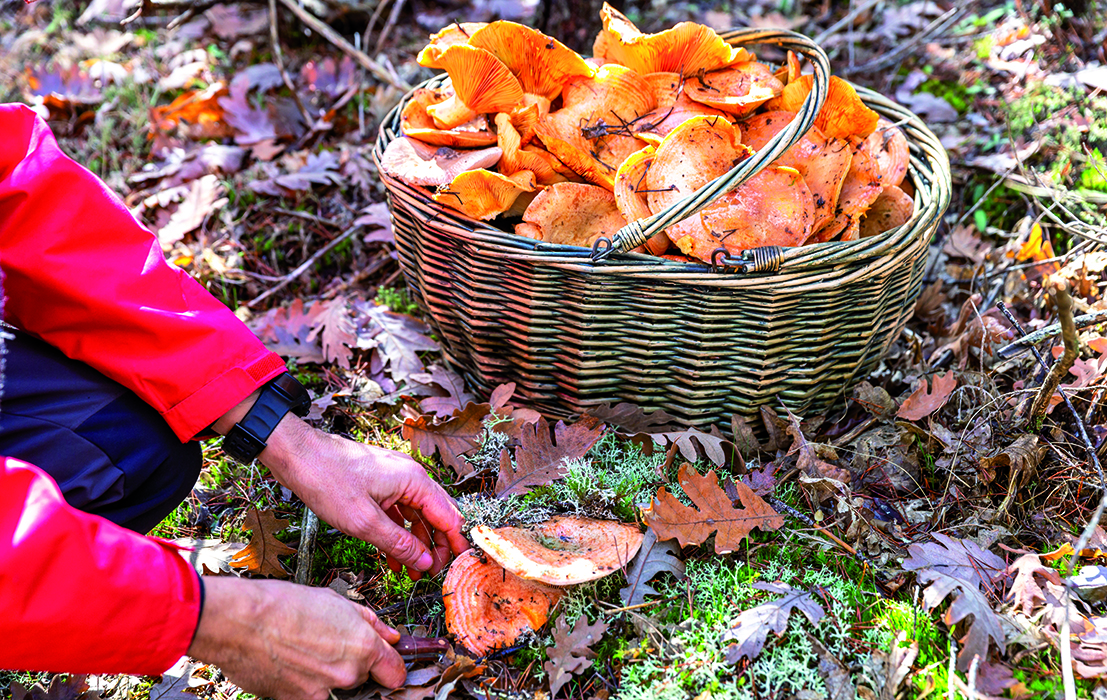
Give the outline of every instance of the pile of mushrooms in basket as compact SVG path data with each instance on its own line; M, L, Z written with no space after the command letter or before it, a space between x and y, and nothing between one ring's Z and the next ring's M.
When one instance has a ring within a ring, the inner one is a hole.
M686 21L658 34L643 34L625 17L606 4L602 12L603 26L588 60L539 31L507 21L452 24L434 35L417 58L422 65L447 71L450 79L441 89L416 89L402 112L400 137L389 143L380 163L384 173L414 186L433 188L433 199L476 220L500 219L518 235L550 243L585 246L694 193L763 147L792 120L812 88L812 76L803 74L801 60L789 51L785 65L774 71L744 48L733 48L709 27ZM635 251L687 262L708 261L721 245L731 253L766 245L792 246L864 238L907 223L914 209L907 173L909 144L900 129L866 106L849 83L832 76L826 101L811 129L777 161L697 214L669 227Z

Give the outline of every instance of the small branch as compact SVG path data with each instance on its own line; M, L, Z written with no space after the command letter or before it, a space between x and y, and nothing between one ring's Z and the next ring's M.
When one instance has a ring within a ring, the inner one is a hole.
M304 121L305 127L310 129L315 121L303 104L297 91L285 67L282 50L280 44L278 30L278 18L276 4L276 0L269 0L270 37L275 60L285 86L291 93L294 101Z
M1061 323L1055 323L1021 337L998 350L997 355L1005 360L1029 348L1028 347L1057 334L1062 331ZM1099 311L1079 316L1073 319L1075 326L1079 330L1102 323L1107 322L1107 311Z
M379 64L362 51L357 49L327 24L296 4L295 0L279 0L283 5L291 11L307 26L316 31L333 44L346 53L380 80L406 92L410 90L411 86L402 81L395 78Z
M851 65L843 68L842 73L851 74L872 72L886 68L892 65L915 49L916 45L933 37L940 34L958 22L966 10L961 7L954 7L936 19L921 31L901 44L894 50L880 57L859 65Z
M279 291L310 269L318 260L347 239L362 227L358 224L349 228L325 246L316 251L311 257L291 272L282 278L281 282L243 305L250 308Z
M1032 425L1039 425L1049 407L1050 402L1062 379L1072 367L1078 355L1079 342L1072 312L1073 303L1065 282L1060 282L1051 291L1058 314L1064 343L1064 352L1059 361L1052 366L1039 391L1031 407L1030 419Z
M870 10L884 0L870 0L851 11L843 18L816 36L813 40L816 44L823 45L831 37L853 22L860 15Z
M379 35L375 46L374 53L378 55L381 53L384 44L390 32L395 25L404 6L406 0L395 0L391 11Z
M305 505L303 524L301 530L301 536L298 548L296 569L293 581L298 584L307 585L309 578L314 554L315 544L320 522L318 516L309 508Z

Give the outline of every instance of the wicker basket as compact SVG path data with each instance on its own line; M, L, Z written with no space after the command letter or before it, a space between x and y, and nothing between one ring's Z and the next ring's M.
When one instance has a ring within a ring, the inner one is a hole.
M825 97L830 66L824 53L808 39L790 32L738 29L723 36L732 45L771 44L803 53L815 68L814 90L792 123L755 156L668 210L628 226L598 250L542 243L506 232L432 201L427 190L381 175L387 188L402 269L418 301L439 333L448 362L485 396L500 383L516 382L516 399L550 416L564 417L606 402L630 402L648 409L663 408L686 425L726 424L732 414L754 415L762 403L811 415L828 410L872 370L902 329L919 294L929 240L950 200L949 159L935 136L914 114L873 92L857 88L867 105L904 128L912 151L909 176L915 187L915 215L906 225L873 238L792 248L762 248L733 259L723 256L713 265L677 263L645 255L622 253L653 233L699 210L776 159L810 127ZM373 156L379 161L385 147L400 134L400 114L407 98L383 122Z

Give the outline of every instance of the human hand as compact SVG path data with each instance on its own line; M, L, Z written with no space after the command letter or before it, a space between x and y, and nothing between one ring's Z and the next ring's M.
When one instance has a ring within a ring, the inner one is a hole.
M329 589L313 588L280 581L250 580L227 577L205 577L205 604L188 655L218 666L232 682L260 697L268 696L281 700L326 700L333 688L354 688L370 678L392 689L402 686L407 676L400 655L390 645L399 641L400 633L379 621L373 611L346 600Z
M407 455L349 440L314 429L292 414L288 414L277 427L259 458L279 480L294 492L326 522L351 535L376 545L385 553L391 568L396 571L404 564L413 580L418 580L424 571L434 575L443 569L452 554L459 554L471 547L461 532L464 523L455 503L441 487L428 476L424 468ZM409 532L404 526L405 520L413 524Z

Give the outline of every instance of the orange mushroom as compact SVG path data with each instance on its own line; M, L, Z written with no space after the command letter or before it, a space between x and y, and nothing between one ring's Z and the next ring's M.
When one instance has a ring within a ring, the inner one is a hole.
M684 86L684 92L693 100L736 116L745 116L767 101L779 95L783 89L783 85L764 64L750 61L736 64L725 69L703 74L686 80Z
M406 135L434 145L457 147L472 147L487 146L496 143L496 136L489 127L488 118L484 115L479 115L471 121L459 125L449 130L439 129L427 112L428 107L446 101L451 94L445 91L421 88L416 90L401 113L401 131Z
M744 49L734 49L709 27L693 22L682 22L660 33L645 35L627 18L605 2L601 15L604 26L593 44L593 55L606 62L621 64L641 74L660 72L674 72L687 76L723 68L736 62L752 60L752 55Z
M840 192L852 160L852 150L847 141L826 137L818 127L813 127L773 164L795 168L803 176L813 198L814 207L812 229L817 230L833 219L836 213ZM756 151L761 151L770 139L786 127L795 117L794 113L779 111L770 111L755 115L741 123L743 143Z
M510 647L526 630L538 630L547 622L550 611L562 597L562 590L520 578L476 551L470 550L456 557L447 574L442 589L447 630L470 652L483 656L495 650Z
M422 50L417 57L417 61L420 65L434 69L446 69L445 65L440 62L442 53L451 46L468 43L471 36L478 30L487 25L483 22L469 22L463 23L455 22L430 36L430 42Z
M669 72L653 72L641 76L644 81L650 85L654 92L657 108L662 110L673 106L682 90L682 79L679 73Z
M618 210L613 193L599 186L581 183L563 182L547 187L535 197L523 215L523 222L538 227L540 235L534 236L534 229L524 228L528 233L520 234L556 244L590 247L599 236L610 237L628 222Z
M458 210L475 219L489 220L509 210L522 193L535 191L538 187L534 174L529 171L520 171L508 176L482 169L467 171L459 174L447 185L441 186L433 196L435 201Z
M412 185L435 186L446 185L463 172L490 167L502 157L501 148L493 147L477 150L456 150L445 147L438 148L408 137L400 137L391 142L382 155L380 165L382 172Z
M815 124L828 136L834 138L867 137L876 129L879 116L876 112L865 105L853 87L847 82L836 76L831 76L829 83L827 96L823 106L815 120ZM778 97L766 103L767 109L797 112L811 91L814 79L812 75L802 75L796 80L788 83L783 89Z
M747 152L741 147L741 133L726 118L698 116L687 120L670 132L659 145L647 174L648 204L655 215L672 204L689 196L702 187L731 169ZM668 236L686 255L693 246L689 242L692 238L702 239L706 234L699 216L691 216L665 229ZM706 258L700 259L710 260L709 250Z
M909 149L906 137L900 129L885 118L881 117L878 122L877 128L868 138L870 151L875 154L882 184L886 186L892 185L899 186L906 175L909 163Z
M572 78L579 76L591 77L595 71L577 53L551 37L529 27L509 21L503 20L489 24L472 34L468 44L487 50L500 59L520 82L523 92L552 100L559 96L565 83Z
M538 122L550 112L551 102L539 96L525 93L522 104L514 109L510 113L512 124L519 133L524 145L529 144L534 137Z
M801 63L799 57L791 49L787 53L786 64L773 73L774 75L784 86L798 79L801 74Z
M555 158L547 153L540 155L539 152L522 150L520 133L513 126L511 116L506 113L498 113L495 119L497 130L497 142L503 153L497 168L501 174L509 176L521 171L533 172L539 185L547 185L565 181L567 178L559 173L552 164Z
M724 112L695 101L682 91L678 94L674 103L667 108L660 107L636 122L633 129L636 136L652 145L659 145L662 139L674 129L693 117L699 116L729 118Z
M616 205L627 222L643 219L652 214L645 194L641 192L646 189L646 175L655 155L655 147L648 146L628 157L619 168L615 177L614 194ZM649 238L645 244L630 252L648 252L653 255L661 255L669 248L670 240L663 230Z
M877 159L871 151L867 140L857 140L854 146L850 168L842 185L835 216L831 221L823 225L821 229L817 229L809 242L826 242L841 236L841 240L855 240L860 236L859 225L861 217L879 196L883 189Z
M470 534L479 547L506 570L525 579L561 586L576 584L599 579L627 566L637 553L644 537L637 526L614 521L605 521L575 516L558 516L542 524L529 528L505 527L494 530L484 525L474 528Z
M721 245L732 253L768 245L791 246L803 245L812 231L813 205L811 194L802 177L794 169L770 166L739 187L723 195L700 214L703 227L711 236L694 240L691 252L678 243L682 251L704 260L710 260L711 252Z
M885 187L881 193L861 219L859 229L859 238L867 238L901 226L910 220L914 212L914 201L901 189L893 184Z
M498 58L486 50L467 45L453 45L441 52L439 60L449 74L455 94L444 101L427 107L427 112L440 129L449 129L472 120L479 114L509 111L518 106L523 98L523 90L518 80Z

